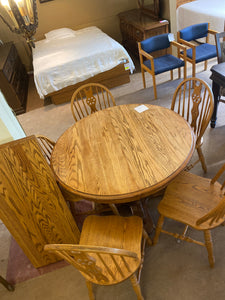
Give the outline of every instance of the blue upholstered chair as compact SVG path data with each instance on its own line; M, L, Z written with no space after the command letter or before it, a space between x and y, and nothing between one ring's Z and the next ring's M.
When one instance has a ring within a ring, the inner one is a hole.
M173 70L178 69L180 79L180 68L184 66L184 80L186 77L186 60L185 55L186 51L186 47L181 45L174 41L170 41L168 32L167 34L163 34L151 37L143 41L138 43L139 54L143 83L144 88L146 88L145 71L152 75L153 82L154 94L155 99L157 99L157 95L155 75L163 73L169 71L171 72L171 80L173 80ZM177 49L177 54L179 53L178 48L182 50L184 54L182 59L172 55L172 48L174 45ZM159 50L163 50L166 54L158 57L154 57L151 53Z
M209 23L201 23L199 24L191 25L177 32L177 41L182 44L188 47L186 55L187 55L187 61L192 64L192 77L195 77L196 71L196 64L204 61L205 65L205 71L207 68L207 60L213 58L217 56L216 46L208 43L209 41L209 34L215 35L218 32L210 29L209 28ZM181 50L178 57L182 58L184 54ZM204 42L199 42L198 40L203 38Z

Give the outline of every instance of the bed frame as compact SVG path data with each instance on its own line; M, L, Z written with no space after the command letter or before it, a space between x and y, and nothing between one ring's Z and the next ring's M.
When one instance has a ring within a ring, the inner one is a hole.
M76 89L80 87L81 85L89 83L99 83L105 85L108 89L127 83L131 82L130 81L129 73L130 73L129 69L126 69L125 66L127 62L120 64L112 69L98 74L84 81L78 83L74 85L71 85L60 90L49 94L45 96L45 99L50 98L52 102L53 103L57 105L62 103L69 102L71 99L72 95Z
M194 0L176 0L176 8L180 7L179 6L189 2L196 1Z

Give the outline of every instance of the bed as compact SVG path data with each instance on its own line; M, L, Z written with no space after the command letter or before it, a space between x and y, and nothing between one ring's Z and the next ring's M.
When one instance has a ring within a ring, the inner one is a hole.
M36 42L33 51L33 64L35 85L40 98L44 99L50 97L53 104L58 104L70 101L73 92L81 85L90 82L98 82L110 88L126 83L130 82L129 74L133 72L134 68L133 61L123 46L94 26L86 28L74 31L68 28L62 28L51 31L45 34L45 39Z
M197 0L193 1L177 0L177 29L178 31L190 25L207 22L210 23L210 29L212 29L220 32L224 31L225 11L225 0ZM215 40L209 42L215 43Z

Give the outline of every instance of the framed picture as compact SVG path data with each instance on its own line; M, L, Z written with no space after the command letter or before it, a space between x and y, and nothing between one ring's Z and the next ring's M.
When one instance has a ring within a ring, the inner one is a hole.
M39 0L40 4L41 3L52 1L54 0Z

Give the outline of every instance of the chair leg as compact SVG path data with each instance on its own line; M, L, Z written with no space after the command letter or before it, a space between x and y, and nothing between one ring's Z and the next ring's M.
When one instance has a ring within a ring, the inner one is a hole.
M135 275L133 274L130 278L133 288L137 296L137 299L140 300L144 300L143 295L142 297L140 286Z
M155 100L157 99L157 95L156 84L155 76L153 73L152 77L153 83L154 92L154 96Z
M155 233L155 235L153 239L153 245L155 245L158 241L159 236L164 222L164 216L160 215L156 228Z
M172 79L173 81L173 70L170 70L171 81Z
M207 59L204 63L204 69L206 72L207 68Z
M203 171L205 172L203 173L207 173L207 167L205 161L205 160L201 147L200 146L196 149L201 163Z
M0 283L5 286L6 289L10 291L14 291L15 289L13 285L12 285L1 276L0 277Z
M86 284L88 289L89 299L91 300L95 300L95 296L94 296L92 283L90 281L86 280Z
M109 206L115 215L120 215L118 210L115 204L109 204Z
M146 88L145 74L145 72L142 68L141 70L143 83L143 87Z
M192 65L192 77L195 77L196 71L195 73L195 68L196 66L195 61Z
M180 80L181 76L181 68L178 68L178 77Z
M205 243L208 253L208 258L211 269L212 268L214 267L215 259L213 253L213 246L211 237L211 233L210 230L206 230L204 231Z

